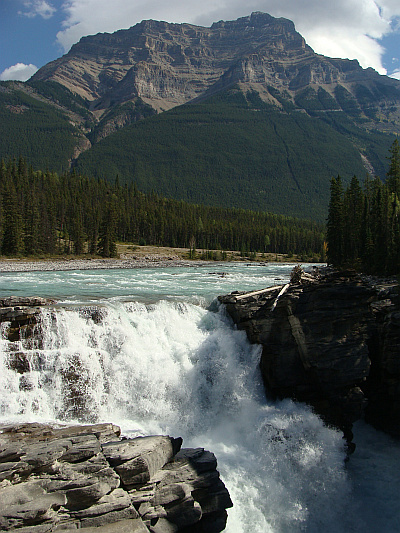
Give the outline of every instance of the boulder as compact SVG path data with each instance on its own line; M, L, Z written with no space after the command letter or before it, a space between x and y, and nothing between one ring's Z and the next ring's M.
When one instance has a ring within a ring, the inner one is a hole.
M156 526L161 521L167 520L179 529L190 527L187 531L207 531L207 533L217 533L225 528L227 516L226 509L232 507L232 502L224 484L220 479L216 469L217 463L214 454L201 448L194 449L182 449L175 456L153 479L153 483L149 483L140 490L130 492L136 507L138 505L139 513L146 522L150 522L149 526ZM159 530L160 525L155 530Z
M0 299L0 323L4 322L8 322L9 326L6 332L7 337L9 341L14 342L27 338L33 335L35 326L37 323L41 307L49 304L53 300L37 297L17 297L14 296ZM18 356L14 364L12 361L11 365L18 364Z
M120 428L111 424L58 427L34 423L0 427L0 530L5 531L13 530L42 533L53 531L70 531L83 528L87 531L112 532L144 532L167 533L201 527L210 522L210 516L217 517L210 529L194 529L216 533L224 529L226 522L226 508L232 505L228 492L219 477L215 455L202 449L179 451L182 441L168 436L153 436L130 439L120 438Z
M114 466L116 471L120 477L123 484L130 487L137 485L142 485L150 480L152 476L168 462L174 456L172 440L168 437L162 436L152 436L150 437L139 437L135 439L128 439L123 441L107 443L103 447L103 452L110 464Z

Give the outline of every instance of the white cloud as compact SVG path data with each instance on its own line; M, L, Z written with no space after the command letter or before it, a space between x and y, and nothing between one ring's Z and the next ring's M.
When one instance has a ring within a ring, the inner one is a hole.
M51 4L45 0L24 0L24 6L27 11L20 11L19 14L23 15L29 18L34 18L32 17L40 16L45 19L48 19L52 17L57 10Z
M0 75L0 81L14 80L17 81L26 81L39 69L35 65L31 64L27 65L22 63L17 63L17 64L5 69Z
M400 69L395 71L390 74L390 77L394 78L398 80L400 80Z
M65 0L63 9L67 12L67 17L63 24L65 29L57 34L58 40L66 51L84 35L95 34L101 32L113 32L119 29L128 28L145 19L164 20L170 22L193 22L195 17L203 12L205 6L213 4L213 0L204 0L201 5L193 1L172 0L168 2L156 0L115 0L111 2L107 0ZM210 18L210 23L214 22Z
M285 17L294 21L297 29L305 38L308 44L318 53L332 57L345 57L358 60L363 67L371 66L381 73L386 72L382 65L382 57L384 50L377 40L394 30L391 24L400 14L400 4L398 0L323 0L249 0L245 3L241 0L204 0L200 2L192 0L171 0L167 2L158 0L83 0L65 0L63 6L66 13L64 28L57 36L59 42L66 51L83 36L100 32L110 32L129 27L145 19L164 20L170 22L187 22L207 26L218 20L232 20L249 14L253 11L262 11L277 17Z

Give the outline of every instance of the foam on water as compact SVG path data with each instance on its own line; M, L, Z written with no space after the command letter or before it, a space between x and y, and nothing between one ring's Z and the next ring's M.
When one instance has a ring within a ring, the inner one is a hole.
M222 308L202 306L184 294L193 294L193 288L187 289L190 272L168 271L153 275L170 280L171 276L179 280L172 300L152 298L143 292L138 300L127 301L128 294L104 300L97 297L97 306L83 306L73 297L74 305L59 305L43 310L39 326L44 340L34 345L30 339L11 343L2 338L0 348L0 421L110 421L120 425L125 435L160 434L183 437L185 446L200 446L212 450L217 456L221 475L230 492L235 506L229 512L228 533L361 532L392 531L400 516L399 507L394 505L398 493L387 498L392 486L397 490L400 484L394 480L394 467L400 456L398 444L365 426L361 426L357 452L346 468L343 439L340 433L328 428L305 406L288 400L274 403L266 401L258 366L260 347L249 344L244 333L235 329ZM8 367L13 353L25 353L32 372L19 374ZM91 272L73 275L67 279L112 280L105 271L98 277ZM217 283L227 283L227 276L214 280L215 274L204 274L204 285L207 276ZM374 469L385 472L385 482L377 482ZM114 284L121 287L123 272L115 274ZM128 292L138 290L128 275ZM205 291L200 296L205 302L210 300ZM241 271L235 270L237 288ZM377 441L382 452L377 461ZM273 283L274 274L269 276L269 284ZM244 270L243 278L251 275Z

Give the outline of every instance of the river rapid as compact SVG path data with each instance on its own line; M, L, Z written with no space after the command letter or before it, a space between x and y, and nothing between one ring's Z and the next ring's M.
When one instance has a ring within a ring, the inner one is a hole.
M356 452L346 464L344 442L339 431L325 427L309 407L288 400L273 402L266 400L259 370L260 347L249 343L244 333L236 329L215 297L236 290L253 290L286 283L294 265L219 263L186 267L11 273L0 273L0 296L41 296L56 299L55 304L43 310L39 324L43 340L35 344L29 339L12 343L5 339L6 323L0 343L0 422L114 422L126 436L165 434L184 438L184 447L201 446L216 453L220 474L231 495L234 505L228 512L227 533L297 533L400 532L400 481L399 476L400 444L361 422L355 425ZM25 352L30 364L30 373L19 374L9 368L8 359L11 352Z

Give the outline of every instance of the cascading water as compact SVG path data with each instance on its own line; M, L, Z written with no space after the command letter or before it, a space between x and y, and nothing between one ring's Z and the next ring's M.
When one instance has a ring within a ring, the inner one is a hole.
M200 305L193 296L181 298L174 294L170 299L128 298L101 299L95 305L78 303L76 298L43 310L37 328L41 334L13 343L4 339L8 324L3 324L0 366L0 416L2 421L110 421L119 425L125 435L160 434L183 437L185 446L202 446L216 453L222 478L231 494L234 506L229 512L227 531L233 533L351 532L397 531L391 528L398 518L395 513L383 520L364 519L365 507L352 477L357 478L357 461L352 471L345 467L343 438L339 432L326 428L307 406L287 401L272 403L266 401L258 367L260 348L249 344L244 333L235 329L221 307ZM14 357L23 361L29 372L18 373L10 362ZM399 448L393 445L391 453L400 458ZM382 513L388 509L382 504Z

